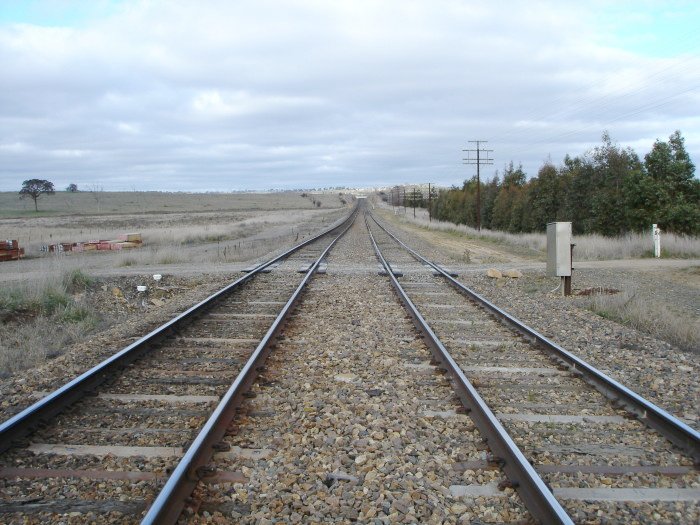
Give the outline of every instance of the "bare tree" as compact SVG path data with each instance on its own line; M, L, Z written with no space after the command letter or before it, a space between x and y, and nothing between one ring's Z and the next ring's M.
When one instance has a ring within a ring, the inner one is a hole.
M92 184L87 187L88 190L95 200L97 208L97 213L100 213L100 202L102 195L101 195L104 191L103 187L98 184Z

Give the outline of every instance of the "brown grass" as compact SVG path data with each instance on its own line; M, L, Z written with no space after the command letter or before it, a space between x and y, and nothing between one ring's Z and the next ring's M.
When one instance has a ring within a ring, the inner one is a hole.
M668 304L641 297L633 286L629 286L620 294L599 294L591 296L588 308L602 317L616 321L668 342L683 350L700 353L700 320L686 316L681 312L669 308Z
M68 215L72 216L85 215L128 215L147 213L158 213L230 211L261 211L327 208L339 208L341 204L337 192L316 194L303 198L299 192L255 193L194 193L172 192L130 192L80 191L76 193L58 192L54 195L39 197L39 213L35 213L33 201L25 199L20 200L17 192L0 192L0 217L27 217Z

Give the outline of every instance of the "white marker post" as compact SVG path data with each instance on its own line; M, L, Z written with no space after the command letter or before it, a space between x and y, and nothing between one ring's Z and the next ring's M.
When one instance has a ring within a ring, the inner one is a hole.
M661 257L661 251L660 236L661 230L657 226L657 224L652 224L652 232L654 247L654 257L659 258Z
M137 285L136 289L139 296L143 295L143 297L141 301L141 305L144 309L147 307L148 291L148 286L142 285Z

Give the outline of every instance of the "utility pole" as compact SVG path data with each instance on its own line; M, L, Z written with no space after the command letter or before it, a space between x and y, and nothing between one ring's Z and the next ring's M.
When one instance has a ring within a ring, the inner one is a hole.
M493 158L489 155L494 150L480 149L480 144L488 142L481 140L476 140L467 142L471 143L475 143L476 147L473 149L465 149L464 152L467 152L467 158L463 159L465 165L476 165L477 169L477 175L476 222L476 228L479 232L481 228L481 210L480 187L480 165L493 165ZM485 153L485 158L481 157L480 153ZM475 158L471 155L476 154Z
M414 186L412 193L412 199L413 215L414 219L416 217L416 213L417 197L418 191L416 187Z
M429 222L433 221L432 220L432 200L431 187L431 183L428 183L428 204Z

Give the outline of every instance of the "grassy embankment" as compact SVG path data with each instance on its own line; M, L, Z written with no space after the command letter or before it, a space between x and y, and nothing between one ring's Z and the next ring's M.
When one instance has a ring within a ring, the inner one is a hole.
M100 320L84 300L84 294L92 283L92 279L79 270L47 272L41 280L28 280L0 287L0 357L0 375L4 375L33 365L60 354L64 347L94 330L99 324Z
M659 300L651 300L647 298L643 298L634 285L629 285L618 294L610 295L606 294L594 295L585 303L588 309L600 316L631 327L665 341L679 348L689 352L700 353L700 319L679 310ZM700 267L696 266L687 269L689 274L700 275Z
M643 258L653 257L653 246L651 234L632 233L617 237L607 237L595 234L581 235L574 236L573 241L576 245L574 251L574 259L580 261ZM506 232L483 229L479 231L470 227L437 220L429 221L426 210L416 210L416 218L413 218L412 210L408 210L406 215L399 215L399 218L427 229L448 232L464 236L469 239L475 239L504 246L525 249L543 256L546 254L546 233L528 233L514 234ZM700 238L669 233L663 233L662 238L662 257L675 258L700 258Z

